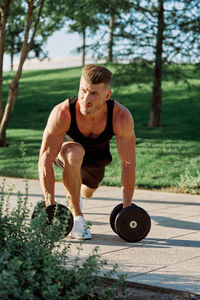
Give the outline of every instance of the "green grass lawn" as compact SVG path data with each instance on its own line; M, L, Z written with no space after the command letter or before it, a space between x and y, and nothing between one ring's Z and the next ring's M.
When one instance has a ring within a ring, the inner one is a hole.
M200 194L200 78L200 72L193 66L183 66L190 85L190 89L182 79L177 84L173 75L164 76L163 85L162 128L147 128L151 100L152 80L151 75L147 74L149 80L138 84L134 84L134 79L130 79L128 83L120 85L112 84L113 97L128 108L133 115L137 140L136 151L137 157L136 180L136 186L140 188L158 189L165 188L176 191ZM81 71L80 67L71 69L36 71L24 71L19 88L19 93L14 112L10 120L7 132L7 140L9 147L0 149L0 176L38 178L37 163L42 134L50 111L56 104L71 96L77 95ZM116 148L114 137L111 143L113 163L107 168L103 184L110 185L120 185L121 170ZM13 73L9 72L4 74L4 98L6 101L9 83ZM55 169L56 179L61 181L61 173L60 169ZM116 67L112 66L113 72ZM116 78L119 73L114 74Z

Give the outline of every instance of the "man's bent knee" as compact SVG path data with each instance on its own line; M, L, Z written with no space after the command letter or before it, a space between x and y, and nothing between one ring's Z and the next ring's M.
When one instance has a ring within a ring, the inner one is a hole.
M85 154L85 151L82 145L77 143L71 142L68 142L64 143L60 151L59 156L66 165L66 163L72 166L77 165L81 165L83 158Z

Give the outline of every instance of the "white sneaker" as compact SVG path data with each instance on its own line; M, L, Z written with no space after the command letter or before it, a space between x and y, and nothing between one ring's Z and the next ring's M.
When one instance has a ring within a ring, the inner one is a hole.
M72 229L70 233L71 238L82 240L86 240L91 239L91 234L89 230L83 217L84 216L77 216L75 217L74 218L74 224Z

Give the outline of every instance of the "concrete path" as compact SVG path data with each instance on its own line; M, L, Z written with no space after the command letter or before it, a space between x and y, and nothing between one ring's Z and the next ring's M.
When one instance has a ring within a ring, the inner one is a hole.
M116 187L106 187L102 186L97 190L92 199L83 199L83 211L86 220L91 222L92 226L91 230L93 239L84 243L83 248L80 255L83 259L91 253L95 246L99 246L99 254L108 261L108 269L117 263L119 266L119 272L128 274L127 281L157 287L179 290L200 295L200 196L184 194L179 194L156 191L140 190L136 190L134 195L133 202L147 210L151 217L152 223L151 231L145 239L136 243L127 243L117 236L112 230L109 223L109 217L112 210L116 205L122 202L122 198L121 189ZM33 180L29 180L29 200L35 205L38 201L42 199L42 192L38 181ZM23 179L6 178L6 187L13 184L15 186L11 196L11 203L14 208L17 191L24 193L25 184ZM56 200L61 203L66 204L63 187L61 183L56 183ZM67 238L61 241L63 244L71 242L70 255L74 255L77 253L78 241ZM0 177L1 183L4 177Z

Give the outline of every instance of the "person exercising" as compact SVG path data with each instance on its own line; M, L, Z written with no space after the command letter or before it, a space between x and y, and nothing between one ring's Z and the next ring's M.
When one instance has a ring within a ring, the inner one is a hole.
M115 135L118 152L121 163L121 180L123 199L123 208L131 206L135 183L135 168L136 164L135 151L135 141L134 124L133 119L129 110L115 100L110 98L112 93L110 89L110 85L112 74L107 68L94 64L88 64L83 67L80 82L78 97L72 97L55 106L49 116L43 135L38 164L40 182L44 195L46 206L55 203L54 196L54 190L55 180L53 166L54 164L63 170L62 179L69 206L74 218L74 225L70 234L72 238L79 239L91 239L91 234L86 224L80 205L80 196L90 198L98 187L103 179L106 166L111 163L112 157L109 148L109 141Z

